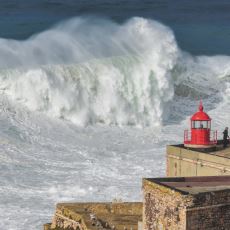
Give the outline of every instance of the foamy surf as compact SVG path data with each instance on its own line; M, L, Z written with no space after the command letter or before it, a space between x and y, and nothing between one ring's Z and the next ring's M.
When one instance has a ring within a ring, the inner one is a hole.
M188 125L188 117L197 109L198 101L202 98L206 109L213 119L214 127L221 131L222 127L229 123L229 70L230 58L226 56L194 57L182 51L178 47L171 29L155 21L142 18L134 18L121 25L105 20L75 18L24 41L0 40L0 92L0 153L0 229L40 229L43 223L49 222L56 202L63 201L110 201L116 198L126 200L141 200L141 177L163 176L165 171L165 145L181 142L183 137L183 131Z

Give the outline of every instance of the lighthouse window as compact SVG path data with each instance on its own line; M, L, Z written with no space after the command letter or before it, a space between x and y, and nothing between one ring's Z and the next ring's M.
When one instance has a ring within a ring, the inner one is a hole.
M208 127L208 121L201 121L201 125L203 129L207 129Z
M192 128L199 129L207 129L208 127L208 121L193 121L192 124Z

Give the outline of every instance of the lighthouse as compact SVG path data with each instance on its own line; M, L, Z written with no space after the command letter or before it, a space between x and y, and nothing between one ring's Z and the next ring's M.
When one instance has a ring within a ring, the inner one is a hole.
M189 148L202 149L206 149L215 148L215 147L217 143L217 131L212 131L211 128L211 119L208 114L203 111L204 109L201 101L197 112L192 116L190 120L190 124L191 130L185 130L184 133L184 146Z

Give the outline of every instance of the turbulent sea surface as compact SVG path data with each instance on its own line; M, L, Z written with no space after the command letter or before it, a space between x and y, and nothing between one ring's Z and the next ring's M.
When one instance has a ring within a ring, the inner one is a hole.
M229 124L230 102L230 57L226 55L192 55L193 49L183 49L179 46L173 28L141 14L141 9L132 12L138 17L120 18L119 22L98 16L79 16L63 21L24 40L5 38L0 38L0 221L0 229L41 229L43 224L50 221L55 207L55 203L63 201L110 201L114 199L131 200L141 200L141 177L165 176L165 145L183 142L183 131L189 126L189 116L196 111L200 99L202 99L206 110L213 119L213 128L218 130L220 138L222 129ZM72 1L67 1L67 6Z

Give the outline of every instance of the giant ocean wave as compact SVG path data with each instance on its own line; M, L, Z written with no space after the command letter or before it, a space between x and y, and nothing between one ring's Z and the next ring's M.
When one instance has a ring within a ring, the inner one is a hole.
M168 118L169 112L168 108L175 94L182 96L190 96L197 99L218 91L214 86L220 77L228 76L228 65L230 61L228 57L198 57L194 58L183 52L178 48L173 32L167 27L155 21L141 18L134 18L121 25L116 24L109 21L89 18L76 18L59 25L54 28L40 34L36 35L25 41L0 40L0 70L1 92L6 95L12 100L25 106L30 110L42 112L51 116L69 120L80 126L99 123L122 125L158 126L162 123L162 119ZM224 70L220 67L224 65Z

